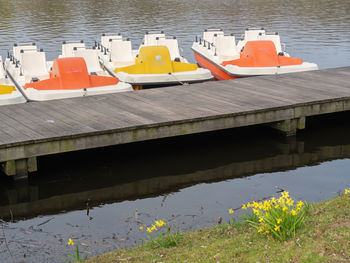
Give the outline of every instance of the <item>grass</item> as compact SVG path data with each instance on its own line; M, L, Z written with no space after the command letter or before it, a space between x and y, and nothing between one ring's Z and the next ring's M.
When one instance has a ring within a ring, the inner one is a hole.
M86 260L90 263L104 262L102 263L129 262L248 262L303 262L307 263L318 262L350 262L350 195L343 195L333 199L311 206L304 227L297 231L295 240L282 241L261 235L253 228L246 224L220 225L206 229L182 234L178 246L170 248L154 248L150 243L131 249L115 251Z

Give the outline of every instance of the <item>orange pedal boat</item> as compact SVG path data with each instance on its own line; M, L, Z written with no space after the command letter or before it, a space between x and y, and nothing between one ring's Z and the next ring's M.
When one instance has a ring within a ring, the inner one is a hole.
M318 69L317 64L305 62L302 59L290 57L286 52L282 51L280 39L278 33L267 34L264 29L247 29L243 39L236 44L234 35L226 36L222 30L214 30L206 30L203 35L203 38L197 38L192 47L195 59L201 67L209 69L216 79L221 80L232 79L236 78L263 75L271 75L314 70Z

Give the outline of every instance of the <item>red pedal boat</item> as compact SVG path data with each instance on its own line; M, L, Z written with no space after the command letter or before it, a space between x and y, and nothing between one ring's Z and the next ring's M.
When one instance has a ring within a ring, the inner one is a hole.
M288 73L315 70L319 69L317 64L305 62L299 58L290 57L281 47L280 37L277 32L272 34L266 33L264 29L247 29L242 39L236 44L235 35L225 35L222 30L214 29L211 30L207 29L203 34L203 38L197 38L192 47L195 59L201 67L209 69L216 79L222 80L261 75L271 75Z

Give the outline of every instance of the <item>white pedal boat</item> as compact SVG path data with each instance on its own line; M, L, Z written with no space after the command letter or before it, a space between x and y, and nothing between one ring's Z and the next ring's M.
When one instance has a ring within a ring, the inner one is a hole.
M126 83L120 82L117 78L105 76L100 76L96 74L89 74L86 62L83 56L71 57L63 57L56 59L52 62L47 62L45 52L38 50L35 44L26 44L22 45L14 45L13 50L13 54L6 59L5 65L9 75L18 88L22 90L28 100L38 101L67 98L93 95L120 92L132 90L131 85Z
M314 63L304 62L299 58L290 57L286 52L282 50L280 36L276 33L269 34L263 28L259 29L247 29L242 39L236 44L235 35L224 35L223 31L219 29L207 29L203 34L203 38L198 39L193 43L192 48L196 60L201 67L209 69L216 79L220 80L262 75L271 75L306 71L317 70L318 66Z
M147 33L144 37L143 43L138 50L132 50L132 45L129 39L123 40L122 35L102 35L101 42L97 44L97 48L100 52L100 59L104 66L122 81L132 84L135 89L150 86L161 86L200 82L211 80L213 77L209 70L200 68L195 64L190 64L180 53L177 38L167 38L163 32L158 33Z
M14 84L12 82L8 77L4 69L3 64L2 58L0 55L0 105L5 105L22 103L26 102L25 98L22 95L16 88Z

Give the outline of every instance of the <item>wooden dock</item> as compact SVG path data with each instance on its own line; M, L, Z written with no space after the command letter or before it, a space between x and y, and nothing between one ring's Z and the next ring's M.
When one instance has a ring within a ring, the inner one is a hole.
M36 157L46 155L155 139L260 124L268 124L282 131L287 135L295 135L297 130L305 128L305 118L310 116L350 110L350 67L271 76L267 76L180 86L96 96L3 106L0 107L0 162L5 173L20 178L26 177L28 172L37 171Z

